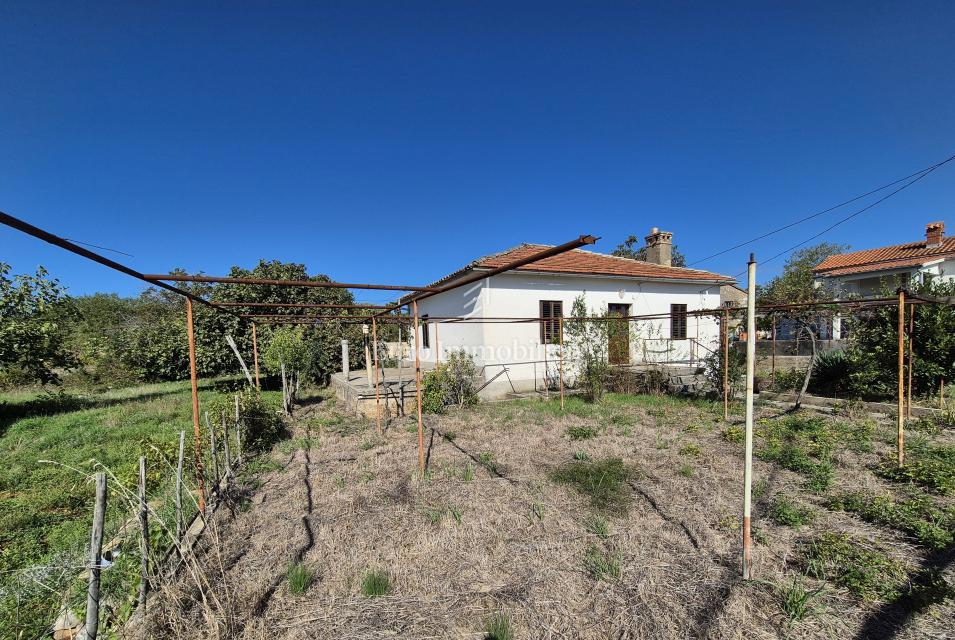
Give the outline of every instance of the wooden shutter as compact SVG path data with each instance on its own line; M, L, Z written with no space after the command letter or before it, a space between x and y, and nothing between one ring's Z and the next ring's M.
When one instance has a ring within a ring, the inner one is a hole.
M540 323L540 339L542 344L551 344L559 341L559 318L562 317L562 301L552 301L542 300L540 303L540 316L542 319Z
M685 340L687 337L687 304L671 304L671 339L680 340Z
M423 316L421 320L421 348L429 349L430 347L429 325L427 321L427 316Z

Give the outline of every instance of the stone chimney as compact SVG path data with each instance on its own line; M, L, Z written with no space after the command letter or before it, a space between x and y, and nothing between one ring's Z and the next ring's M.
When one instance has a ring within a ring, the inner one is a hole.
M646 261L652 263L664 266L671 266L672 260L672 232L660 231L657 227L653 227L649 235L645 237L646 245Z
M926 248L933 248L941 245L944 235L944 222L940 221L926 224Z

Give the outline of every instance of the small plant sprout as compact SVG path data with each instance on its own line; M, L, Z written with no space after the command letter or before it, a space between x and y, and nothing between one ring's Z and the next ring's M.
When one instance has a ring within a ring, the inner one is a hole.
M390 576L384 569L374 569L366 572L362 578L361 587L361 594L369 598L376 597L380 597L388 594L392 588Z
M471 463L467 463L464 468L461 475L461 479L466 482L471 482L474 478L474 469Z
M544 517L545 510L543 505L538 502L534 502L531 507L532 512L539 521L543 521Z
M572 440L585 440L594 438L597 434L596 430L590 427L580 426L572 426L567 429L567 436Z
M680 454L684 456L695 458L701 457L703 453L701 448L698 444L694 443L686 443L680 450Z
M780 607L791 623L799 622L815 613L818 607L813 603L823 591L823 588L808 590L797 575L790 585L785 588L779 588L779 599Z
M462 521L462 516L463 512L461 508L457 506L450 502L448 506L448 511L455 523L460 525Z
M585 451L581 450L577 450L574 454L574 459L578 461L586 461L590 460L589 454Z
M514 633L512 625L507 615L502 612L494 614L487 620L484 631L484 640L514 640Z
M584 563L588 571L595 580L616 579L620 577L621 573L620 561L616 555L606 552L596 545L591 545L586 552Z
M690 465L686 464L679 467L678 473L682 476L687 478L693 476L694 472L694 468Z
M287 571L287 579L289 586L289 591L294 595L303 595L313 581L314 576L314 572L300 561L291 565Z
M610 532L609 524L606 519L598 515L595 515L588 519L585 524L587 531L601 538L606 538L609 536Z

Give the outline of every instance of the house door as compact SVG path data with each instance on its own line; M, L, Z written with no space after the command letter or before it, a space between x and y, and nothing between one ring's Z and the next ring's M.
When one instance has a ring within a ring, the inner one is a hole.
M629 364L630 358L629 320L611 320L607 322L608 330L608 358L611 365ZM630 304L608 304L608 316L622 318L630 315Z

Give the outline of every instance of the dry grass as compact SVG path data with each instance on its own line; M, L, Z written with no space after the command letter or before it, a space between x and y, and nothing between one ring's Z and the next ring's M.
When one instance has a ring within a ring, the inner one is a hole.
M666 399L610 397L598 408L574 401L562 415L553 403L520 402L483 405L426 420L441 433L454 432L454 442L433 436L427 477L416 478L416 438L410 421L395 422L373 448L361 445L374 439L374 425L340 416L330 401L299 412L295 448L275 451L283 467L262 477L248 510L221 510L215 523L216 538L200 557L209 587L200 590L184 581L166 589L155 616L169 638L484 638L493 616L505 616L515 638L851 638L895 625L898 638L941 637L955 613L951 600L930 604L901 623L890 604L865 602L832 582L801 575L798 553L804 542L830 529L881 542L910 571L930 556L899 533L823 507L823 496L802 493L806 477L770 461L757 460L755 582L744 583L738 579L741 446L722 435L727 427L708 404ZM573 486L553 481L556 469L619 458L629 494L625 507L605 510ZM833 490L899 490L869 471L887 449L888 427L878 427L871 452L856 446L833 449ZM776 495L801 495L818 516L798 529L774 523L768 516ZM314 583L300 596L282 586L287 568L299 560L314 571ZM373 569L386 570L390 588L386 596L364 597L362 582ZM572 428L593 429L597 435L585 441L571 439ZM811 601L792 593L792 584L812 594ZM690 450L693 475L681 474ZM586 443L587 461L578 455Z

